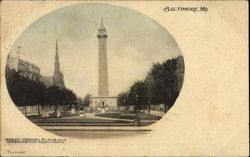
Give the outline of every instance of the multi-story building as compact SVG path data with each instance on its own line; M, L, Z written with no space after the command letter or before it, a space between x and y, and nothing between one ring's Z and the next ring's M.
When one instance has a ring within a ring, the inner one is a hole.
M10 69L14 69L15 70L21 75L29 79L39 81L41 76L40 72L40 68L37 66L31 63L20 58L19 57L12 54L10 54L9 56L8 54L7 65Z
M58 51L58 45L56 40L56 48L55 63L55 67L53 76L41 76L39 67L31 63L20 58L16 53L12 52L8 55L7 64L7 65L10 69L14 69L16 71L21 75L29 79L39 81L45 84L45 86L49 87L50 86L57 86L61 88L65 88L64 78L63 74L60 69L60 65Z

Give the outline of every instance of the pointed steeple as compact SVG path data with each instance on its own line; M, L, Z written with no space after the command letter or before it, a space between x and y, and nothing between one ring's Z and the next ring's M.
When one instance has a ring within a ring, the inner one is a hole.
M59 65L59 61L58 48L58 43L56 38L56 51L55 60L55 64L58 63Z
M58 43L56 38L56 48L55 61L55 65L54 74L53 78L54 84L55 85L61 88L64 88L65 87L64 83L64 79L63 74L60 70L59 54L58 53Z
M58 42L56 38L56 49L55 62L55 71L60 71L60 65L59 60L58 47Z
M58 57L58 40L56 38L56 54Z

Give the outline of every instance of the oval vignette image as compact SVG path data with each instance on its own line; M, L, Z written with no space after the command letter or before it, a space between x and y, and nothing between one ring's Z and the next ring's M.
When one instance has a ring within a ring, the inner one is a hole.
M58 9L40 18L31 24L17 39L12 46L8 54L5 74L8 91L12 100L21 113L32 122L44 129L60 136L79 138L98 138L121 137L144 134L151 130L146 127L161 119L174 104L180 93L184 78L184 60L180 49L175 40L167 30L152 19L142 14L127 8L103 4L79 4Z

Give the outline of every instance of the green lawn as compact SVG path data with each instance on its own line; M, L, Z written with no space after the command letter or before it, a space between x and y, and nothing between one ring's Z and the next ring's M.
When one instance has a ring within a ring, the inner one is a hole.
M112 118L125 119L129 119L133 120L136 119L136 113L132 113L134 112L130 113L123 112L113 113L114 112L110 113L96 114L95 115L95 116L104 117ZM162 118L159 116L152 115L145 113L138 113L138 115L141 121L142 120L158 120Z

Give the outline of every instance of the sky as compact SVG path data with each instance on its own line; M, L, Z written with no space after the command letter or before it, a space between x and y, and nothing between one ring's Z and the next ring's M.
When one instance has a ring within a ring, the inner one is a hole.
M11 48L10 53L16 53L18 50L20 58L31 62L40 67L42 76L52 76L54 69L54 63L56 39L58 40L58 46L61 69L64 75L64 79L66 87L74 91L78 96L83 97L88 93L95 96L98 92L98 45L97 32L103 17L103 23L106 28L108 36L107 43L109 90L110 96L116 96L121 92L128 90L131 85L137 80L143 80L153 63L160 62L182 55L180 50L176 42L169 32L163 27L153 20L142 14L126 8L103 4L79 4L58 9L40 18L31 24L20 36L15 42Z

